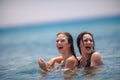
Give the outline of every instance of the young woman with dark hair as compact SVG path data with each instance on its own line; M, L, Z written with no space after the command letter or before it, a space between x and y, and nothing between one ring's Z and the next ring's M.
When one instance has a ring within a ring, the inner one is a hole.
M56 46L58 50L61 55L62 56L53 58L49 61L47 62L49 63L45 63L43 59L40 58L38 61L39 67L44 71L49 71L49 69L54 67L54 63L59 63L60 67L63 67L65 69L75 69L78 62L77 58L76 57L75 51L74 50L73 39L70 33L66 32L61 32L57 34L56 41Z
M89 32L82 32L78 35L77 40L77 46L81 55L81 57L79 61L78 62L78 67L83 67L81 66L86 67L95 67L101 65L103 63L101 55L99 52L95 51L95 47L94 49L95 45L93 34L92 34Z

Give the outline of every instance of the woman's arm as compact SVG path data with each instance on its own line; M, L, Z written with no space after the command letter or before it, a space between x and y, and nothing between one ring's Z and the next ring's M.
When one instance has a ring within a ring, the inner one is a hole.
M71 69L75 69L77 64L78 63L76 58L74 57L69 58L67 59L65 64L65 68Z
M59 57L55 57L50 60L46 63L45 62L41 57L38 61L38 63L40 68L45 72L47 72L50 68L54 68L54 64L57 63L59 63L60 64L63 59L61 56Z
M50 60L49 60L47 64L50 69L52 67L53 68L55 63L59 63L60 64L63 59L60 55L59 57L55 57Z
M96 52L94 53L93 54L91 58L91 67L95 67L100 65L103 64L102 58L100 54L101 53Z

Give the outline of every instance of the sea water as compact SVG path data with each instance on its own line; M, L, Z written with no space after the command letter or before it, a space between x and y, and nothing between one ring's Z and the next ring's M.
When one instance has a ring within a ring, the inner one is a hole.
M57 22L53 23L37 24L19 25L15 26L12 28L0 29L0 80L120 80L120 76L119 78L120 72L120 18L119 16L117 17L100 19L84 20L78 20ZM102 56L104 64L101 66L97 68L91 68L81 69L76 72L76 74L71 74L67 73L65 74L63 70L58 70L54 72L50 72L44 73L42 72L38 65L38 60L41 56L46 62L50 59L57 56L61 56L60 55L55 45L56 41L56 34L59 32L65 32L63 31L71 33L74 39L74 44L76 55L79 57L81 57L79 53L78 49L76 45L76 40L77 36L80 32L85 31L91 32L94 36L95 40L95 47L96 51L100 52Z

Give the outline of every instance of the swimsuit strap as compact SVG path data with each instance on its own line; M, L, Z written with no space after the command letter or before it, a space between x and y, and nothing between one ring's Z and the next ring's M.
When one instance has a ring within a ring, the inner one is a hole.
M81 68L80 62L81 60L80 58L78 61L77 67L80 68Z
M91 62L91 58L92 54L96 51L92 51L89 58L87 59L87 63L85 67L90 67ZM77 67L80 68L82 66L80 64L81 60L82 59L78 60L78 63Z
M87 59L87 63L85 67L90 67L91 63L91 58L92 54L96 51L92 51L89 58Z

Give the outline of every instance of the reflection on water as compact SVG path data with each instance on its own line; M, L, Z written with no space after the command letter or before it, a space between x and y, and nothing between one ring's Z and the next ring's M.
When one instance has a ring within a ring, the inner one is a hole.
M99 67L95 68L90 67L92 68L87 67L89 68L84 68L84 70L83 75L86 76L94 76L99 73L104 69L100 67L98 68Z
M103 67L99 66L101 67L91 68L82 68L74 70L67 70L61 69L60 71L60 69L55 71L55 72L52 71L48 72L44 72L40 71L40 79L38 80L53 80L54 78L58 80L82 80L86 79L84 80L88 79L93 80L94 79L95 80L100 79L99 75L97 78L97 74L98 75L104 70Z
M41 70L39 80L44 80L47 74L47 72L42 72Z
M61 80L75 80L76 77L77 79L78 74L77 76L77 72L74 72L70 70L66 71L62 69L58 69L60 70L56 70L54 73L53 71L47 72L42 72L41 70L40 75L40 79L38 80L54 80L52 79Z

